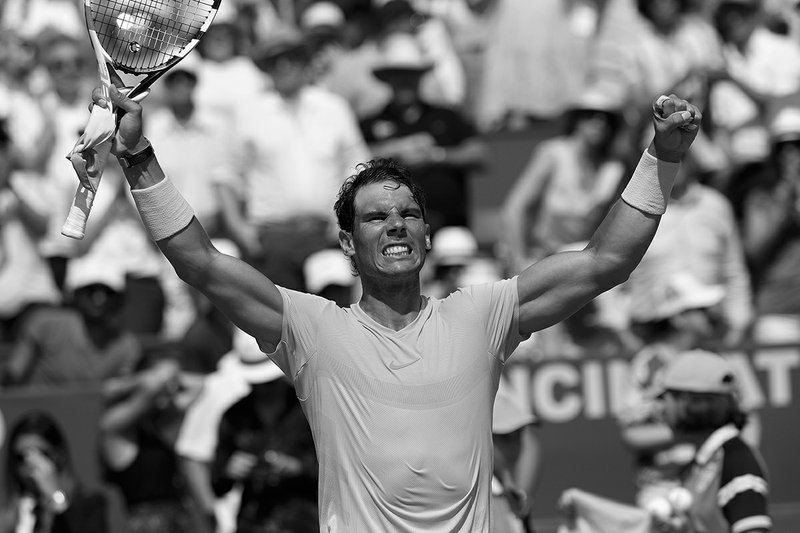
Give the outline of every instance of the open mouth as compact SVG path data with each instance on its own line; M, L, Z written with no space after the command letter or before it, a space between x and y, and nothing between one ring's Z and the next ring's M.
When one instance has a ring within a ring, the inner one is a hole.
M387 247L383 250L382 254L387 257L394 257L396 258L409 256L411 253L411 249L409 246L402 244L392 245Z

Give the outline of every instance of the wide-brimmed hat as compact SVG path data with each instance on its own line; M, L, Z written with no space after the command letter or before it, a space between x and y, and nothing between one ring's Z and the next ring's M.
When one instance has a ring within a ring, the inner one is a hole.
M251 57L256 64L260 67L279 57L292 53L307 53L307 43L300 31L288 26L278 26L262 39L254 45L251 53Z
M703 350L690 350L679 355L666 367L662 381L663 390L669 390L700 393L736 393L736 387L735 370L731 363L721 355Z
M652 282L646 286L634 291L631 296L631 318L636 322L653 322L667 319L689 310L711 308L722 302L726 293L725 289L722 285L708 284L704 283L690 272L677 272L665 280Z
M779 110L775 115L769 126L769 131L772 143L792 142L800 140L800 107L796 106L786 106Z
M384 82L400 75L411 76L421 76L434 66L433 61L427 57L419 43L413 35L401 33L395 33L383 40L380 47L381 55L373 69L373 75Z
M234 330L232 350L223 356L217 366L222 370L240 373L246 382L253 384L260 384L272 382L284 376L281 370L259 347L255 339L238 328Z
M120 265L116 265L112 262L103 260L95 256L90 255L70 260L64 284L66 291L72 292L91 285L103 285L118 293L124 292L126 285L126 270Z
M355 284L355 278L351 270L350 262L339 248L321 250L312 254L304 261L303 270L307 290L312 293L319 294L326 286L335 285L348 287Z
M450 266L465 265L475 258L478 252L478 243L473 233L469 228L462 226L446 226L439 229L434 235L432 241L432 245L431 256L437 265L446 266Z

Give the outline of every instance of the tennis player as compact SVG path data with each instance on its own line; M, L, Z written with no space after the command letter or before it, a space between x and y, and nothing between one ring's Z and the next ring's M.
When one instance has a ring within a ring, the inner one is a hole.
M380 160L367 163L343 185L335 205L341 249L360 276L363 292L360 301L345 309L318 296L280 288L244 262L216 250L192 210L161 169L149 142L142 135L142 107L113 89L111 101L124 110L112 151L121 163L145 227L182 279L202 292L240 328L253 336L293 383L313 434L320 466L319 523L323 532L489 532L492 470L492 406L503 364L522 339L569 316L597 295L625 280L640 260L656 230L680 162L695 137L702 115L694 105L673 95L654 102L654 136L623 193L583 250L556 254L534 264L513 278L462 289L443 299L427 298L420 293L420 272L431 244L423 196L406 169L393 162ZM95 104L106 105L98 89L92 94Z

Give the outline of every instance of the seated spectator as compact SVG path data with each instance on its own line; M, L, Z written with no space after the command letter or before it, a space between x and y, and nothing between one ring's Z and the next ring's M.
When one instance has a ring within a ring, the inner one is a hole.
M715 353L696 350L680 354L665 370L662 386L663 418L675 434L678 441L690 443L696 451L680 477L680 484L691 493L691 503L686 512L693 531L733 531L739 533L764 533L771 530L772 522L768 512L768 483L764 461L756 451L742 439L741 432L747 417L738 403L738 384L733 367L721 356Z
M425 193L427 220L431 227L432 236L443 226L468 226L470 203L468 192L471 175L484 164L486 157L485 146L463 114L455 110L430 103L423 95L421 88L422 77L433 68L434 63L413 37L404 33L397 33L386 37L382 45L382 56L373 70L374 76L385 83L392 91L391 100L381 111L361 121L361 130L374 155L386 158L393 158L411 169Z
M186 504L186 497L173 446L177 425L183 412L201 385L199 376L194 380L181 372L176 358L153 356L146 359L133 376L108 379L103 386L107 406L100 420L100 453L106 479L120 490L125 503L126 531L133 533L187 533L191 532L190 511Z
M509 271L514 272L561 249L564 245L588 240L594 230L605 215L616 194L624 174L624 164L611 148L622 125L621 107L622 102L610 86L598 86L587 90L565 115L566 128L563 134L540 143L507 195L503 207L507 240L505 253Z
M84 485L79 476L74 470L66 436L51 415L37 411L25 413L10 429L6 442L7 459L5 464L3 502L0 512L0 533L106 533L110 530L107 514L108 505L105 495Z
M176 446L192 497L212 527L238 524L237 531L249 531L265 521L284 522L284 512L295 510L299 520L307 520L306 526L286 526L288 531L300 533L319 530L316 509L316 461L310 431L291 388L283 381L281 371L261 353L253 338L237 328L234 335L234 348L220 360L217 371L206 376L200 396L191 404L181 425ZM226 497L232 492L241 492L241 504L232 507ZM264 457L265 446L275 449ZM282 495L280 488L284 482L286 489ZM256 403L257 388L260 400ZM272 395L268 402L264 395Z
M37 385L57 386L99 384L107 378L130 374L141 357L142 349L140 341L128 330L123 318L125 276L118 270L95 260L78 261L71 266L65 285L71 297L71 306L39 309L26 323L3 370L3 382L6 386Z

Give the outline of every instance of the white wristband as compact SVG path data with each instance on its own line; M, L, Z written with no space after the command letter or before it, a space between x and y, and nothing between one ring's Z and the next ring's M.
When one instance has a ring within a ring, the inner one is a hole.
M680 168L680 163L667 162L657 159L645 150L629 182L622 193L621 197L629 205L646 213L657 215L662 215L665 211L675 179Z
M142 189L132 189L131 193L141 217L143 224L153 240L158 241L171 236L185 228L192 220L194 213L191 207L174 185L168 178L164 179L152 186Z

